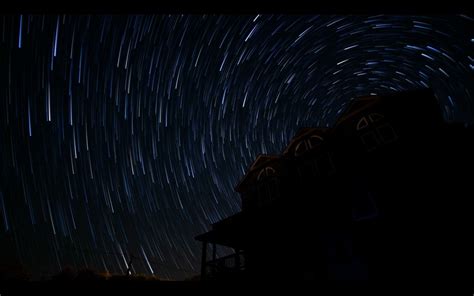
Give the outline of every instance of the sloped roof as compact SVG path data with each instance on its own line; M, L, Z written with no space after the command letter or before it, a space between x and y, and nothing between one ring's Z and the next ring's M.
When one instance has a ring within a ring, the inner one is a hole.
M368 107L372 105L382 98L379 96L374 95L372 96L368 96L358 97L351 101L351 102L348 107L342 114L336 122L336 126L340 123L354 114L359 112Z

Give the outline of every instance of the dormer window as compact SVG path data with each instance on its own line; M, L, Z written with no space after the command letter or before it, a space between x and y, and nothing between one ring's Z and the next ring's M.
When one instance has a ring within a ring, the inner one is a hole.
M398 138L396 133L390 124L387 123L377 128L378 133L384 143L390 143L394 141Z
M356 126L356 130L358 130L358 131L367 127L368 127L369 123L373 123L381 120L385 117L382 114L378 113L372 113L367 116L360 118Z
M295 149L295 156L298 156L302 154L308 150L306 142L303 140L301 141L297 144L297 145Z
M316 147L322 144L323 140L323 138L317 135L312 135L309 139L308 141L310 148L311 149Z
M358 131L367 127L368 126L368 122L366 118L367 117L362 117L357 124L357 127L356 128Z
M321 136L315 135L313 135L308 138L301 140L297 145L295 149L295 156L297 156L301 155L308 150L314 149L315 148L321 145L324 140Z
M275 178L271 178L276 175L276 171L272 166L268 166L262 169L261 169L257 177L257 181L262 181L258 182L256 187L258 192L256 199L256 204L257 208L265 206L271 204L274 200L278 199L279 193L279 181Z
M272 176L275 175L276 172L274 168L270 166L268 166L262 169L261 169L257 177L257 180L261 180L261 178L266 177Z
M398 137L397 134L391 125L387 122L381 121L385 118L382 114L378 113L372 113L368 115L360 118L356 126L357 131L364 129L364 133L360 134L360 137L368 152L375 150L379 146L383 144L387 144L396 141Z

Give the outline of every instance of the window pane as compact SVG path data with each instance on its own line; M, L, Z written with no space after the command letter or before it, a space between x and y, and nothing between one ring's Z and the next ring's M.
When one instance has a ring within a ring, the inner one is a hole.
M308 141L309 143L310 148L314 148L322 144L323 140L321 137L313 135L313 136L310 137Z
M266 176L271 176L275 175L276 172L274 168L272 167L266 167Z
M356 128L358 130L360 130L368 126L368 123L366 117L362 117L359 121Z
M295 156L298 156L305 152L307 150L306 143L304 141L300 141L296 147L295 150Z

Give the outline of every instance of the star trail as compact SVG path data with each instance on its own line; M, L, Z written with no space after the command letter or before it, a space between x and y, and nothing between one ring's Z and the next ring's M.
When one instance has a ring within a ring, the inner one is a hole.
M248 16L174 15L121 16L16 15L2 17L0 51L0 240L4 246L10 244L19 261L35 274L54 273L68 266L118 273L126 273L130 254L139 259L131 265L134 272L155 275L168 279L182 279L200 272L200 246L193 237L208 230L210 224L240 210L240 198L233 188L259 153L280 153L298 129L307 126L330 126L355 96L429 87L435 91L446 120L473 123L474 18L466 15L438 16L304 16L254 15Z

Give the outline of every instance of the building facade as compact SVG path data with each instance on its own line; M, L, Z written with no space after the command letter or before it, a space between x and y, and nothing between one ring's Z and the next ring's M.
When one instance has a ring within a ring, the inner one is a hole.
M303 128L293 138L280 155L259 155L235 189L241 195L242 211L213 225L210 231L195 238L203 243L201 275L203 279L240 278L256 279L267 278L333 280L369 280L373 279L457 277L466 276L460 270L472 262L468 249L472 246L467 235L472 216L463 205L470 197L469 175L459 173L462 167L469 168L472 164L472 130L460 125L444 123L437 99L430 90L418 90L381 96L368 96L354 99L332 128ZM216 249L220 245L234 251L231 255L216 259Z

